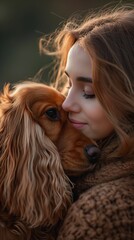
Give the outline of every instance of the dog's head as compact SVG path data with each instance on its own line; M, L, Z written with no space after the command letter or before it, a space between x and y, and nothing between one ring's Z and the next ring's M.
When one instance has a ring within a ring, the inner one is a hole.
M49 225L56 223L71 203L71 188L69 180L65 173L66 172L75 175L79 175L89 168L89 164L88 160L85 156L83 150L84 146L88 144L89 140L72 127L68 121L67 114L61 107L65 97L61 93L50 87L40 83L29 82L25 82L15 86L14 88L10 90L7 84L0 96L0 188L1 204L8 209L13 214L19 216L31 226L37 226L43 224Z

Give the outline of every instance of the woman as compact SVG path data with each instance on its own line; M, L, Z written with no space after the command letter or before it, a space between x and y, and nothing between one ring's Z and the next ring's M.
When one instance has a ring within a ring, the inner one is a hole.
M58 83L66 74L68 81L69 90L66 99L62 107L68 112L70 121L74 127L80 130L84 134L95 141L98 145L101 151L101 157L95 164L93 172L88 173L79 180L76 185L75 192L80 195L70 208L59 233L58 240L102 240L106 239L113 240L130 240L134 239L134 72L133 68L134 64L134 11L133 7L129 8L122 8L111 11L105 11L85 19L77 24L74 20L69 22L57 33L54 44L56 50L50 53L44 48L45 53L56 55L59 68L57 77Z

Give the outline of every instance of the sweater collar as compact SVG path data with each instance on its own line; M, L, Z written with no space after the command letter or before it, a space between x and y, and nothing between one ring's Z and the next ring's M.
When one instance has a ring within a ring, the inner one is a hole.
M80 177L75 181L74 188L74 194L76 197L76 198L83 192L88 189L92 187L100 184L105 183L116 180L122 178L129 177L127 176L133 175L134 177L134 158L133 160L125 159L127 160L114 159L114 161L109 162L106 164L98 164L95 169L91 172L87 172L87 173Z

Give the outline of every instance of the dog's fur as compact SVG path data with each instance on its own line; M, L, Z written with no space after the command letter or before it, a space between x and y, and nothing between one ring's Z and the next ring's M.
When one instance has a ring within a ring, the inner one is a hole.
M40 229L41 226L46 227L52 226L57 223L59 219L61 219L71 203L72 197L71 184L66 174L71 175L78 176L88 169L89 165L88 159L84 155L83 150L84 146L91 142L71 126L67 118L67 113L64 112L61 106L65 97L60 93L54 89L41 83L29 82L24 82L16 85L11 90L9 85L5 85L3 93L0 96L0 240L47 239L44 237L36 237L36 229Z

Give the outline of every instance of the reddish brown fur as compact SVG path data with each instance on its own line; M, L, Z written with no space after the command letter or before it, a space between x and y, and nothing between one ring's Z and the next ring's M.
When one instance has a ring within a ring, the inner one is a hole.
M55 225L62 217L71 203L72 197L71 185L69 180L65 173L75 176L79 175L86 171L89 167L88 161L84 155L83 150L84 146L91 142L71 126L67 119L67 115L63 110L61 106L64 100L64 96L56 90L41 83L25 82L15 86L13 90L9 90L9 86L5 87L3 92L0 97L0 173L0 204L1 208L0 213L0 240L37 239L45 239L45 237L35 237L35 233L40 231L40 226L46 227ZM59 111L60 117L57 121L50 120L46 114L46 109L55 108Z

